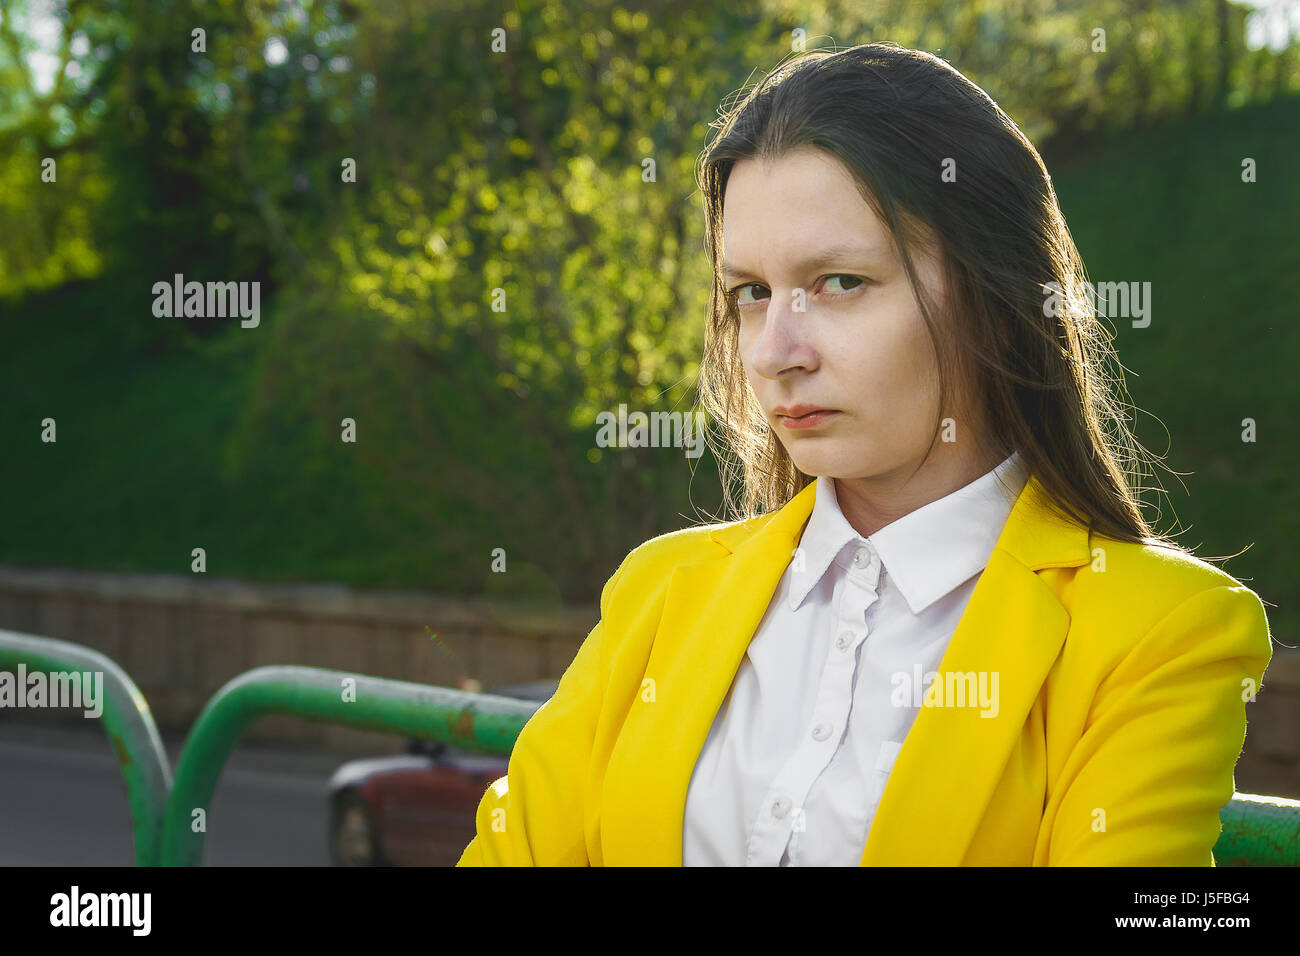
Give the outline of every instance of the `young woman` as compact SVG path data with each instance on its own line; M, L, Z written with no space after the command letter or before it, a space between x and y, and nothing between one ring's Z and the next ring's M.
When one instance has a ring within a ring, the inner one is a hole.
M1123 386L1049 177L1035 148L986 94L939 58L886 43L799 55L757 86L723 119L700 170L715 281L700 394L726 437L724 487L742 486L741 520L667 533L634 549L603 588L599 620L549 700L522 729L505 775L483 797L464 865L1210 865L1245 731L1245 712L1272 654L1262 602L1234 579L1151 531L1133 493L1144 452L1125 426Z

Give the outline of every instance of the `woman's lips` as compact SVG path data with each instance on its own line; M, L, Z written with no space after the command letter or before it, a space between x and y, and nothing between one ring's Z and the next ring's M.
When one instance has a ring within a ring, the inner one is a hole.
M787 428L794 430L800 430L818 427L839 412L835 410L819 410L799 417L779 416L781 423Z

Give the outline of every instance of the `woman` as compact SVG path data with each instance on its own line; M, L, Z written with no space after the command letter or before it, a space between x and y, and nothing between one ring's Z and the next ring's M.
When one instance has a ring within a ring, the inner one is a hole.
M987 95L940 59L888 43L799 55L754 89L725 118L704 156L700 174L715 281L700 392L736 459L745 519L668 533L633 550L603 588L598 622L549 700L521 730L505 775L483 797L463 865L1209 865L1245 731L1245 713L1271 656L1268 622L1256 594L1148 528L1133 491L1142 450L1126 428L1121 380L1108 371L1113 354L1087 292L1085 274L1039 154Z

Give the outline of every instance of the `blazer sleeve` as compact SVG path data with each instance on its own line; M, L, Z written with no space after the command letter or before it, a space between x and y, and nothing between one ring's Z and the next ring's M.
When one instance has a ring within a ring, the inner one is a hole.
M600 601L600 617L563 675L553 696L532 715L518 735L508 762L507 774L493 782L480 801L476 814L476 835L466 848L456 866L590 866L586 846L584 800L588 787L595 730L602 705L606 668L605 629L610 598L630 558L630 554L604 585Z
M1200 591L1178 605L1151 628L1097 688L1087 723L1057 783L1066 790L1053 820L1048 864L1070 866L1215 866L1211 851L1221 832L1219 813L1234 793L1234 766L1244 744L1247 700L1258 689L1271 655L1271 637L1263 605L1250 589L1238 586L1219 586Z

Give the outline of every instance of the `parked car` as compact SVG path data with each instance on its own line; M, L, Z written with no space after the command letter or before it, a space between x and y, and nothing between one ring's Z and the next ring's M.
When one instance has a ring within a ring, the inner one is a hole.
M329 835L331 861L336 865L363 866L368 865L453 866L475 835L475 812L489 784L507 773L508 757L469 753L454 745L411 738L406 754L354 760L339 766L329 781L330 820ZM497 687L488 693L543 703L553 695L559 682L552 680Z

